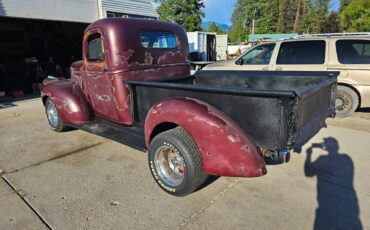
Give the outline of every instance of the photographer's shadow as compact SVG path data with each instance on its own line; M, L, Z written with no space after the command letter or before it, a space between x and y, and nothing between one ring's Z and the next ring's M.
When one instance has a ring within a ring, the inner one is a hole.
M346 154L338 152L339 148L338 141L334 138L330 137L328 138L324 138L324 143L318 144L312 144L312 146L307 149L307 157L305 163L304 171L306 176L309 177L317 176L317 192L318 208L316 209L316 213L314 225L314 229L362 229L362 226L359 215L360 212L356 193L353 186L354 166L350 157ZM313 148L320 148L327 151L327 155L321 156L314 162L312 162L312 156Z

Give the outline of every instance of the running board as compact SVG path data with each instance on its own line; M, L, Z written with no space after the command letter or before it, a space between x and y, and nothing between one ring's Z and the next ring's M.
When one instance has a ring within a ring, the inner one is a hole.
M83 125L69 125L69 126L103 137L123 144L144 152L146 151L146 146L145 142L144 129L140 127L136 126L129 127L111 122L101 118L97 117L93 120Z

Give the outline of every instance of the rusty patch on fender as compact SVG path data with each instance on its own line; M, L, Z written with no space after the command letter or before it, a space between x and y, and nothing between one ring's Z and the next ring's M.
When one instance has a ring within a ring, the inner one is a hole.
M109 96L107 95L95 95L95 98L100 101L109 102L111 100Z
M251 153L251 149L249 145L245 145L241 147L242 150L248 153Z

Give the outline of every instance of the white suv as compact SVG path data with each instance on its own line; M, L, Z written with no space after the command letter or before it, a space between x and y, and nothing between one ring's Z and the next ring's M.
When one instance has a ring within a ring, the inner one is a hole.
M338 82L338 87L336 104L338 117L347 117L359 107L370 107L370 33L345 33L343 34L321 34L300 36L296 38L261 44L254 47L244 53L237 58L229 61L218 62L207 66L202 70L269 70L278 71L282 70L287 71L318 71L335 70L340 71Z

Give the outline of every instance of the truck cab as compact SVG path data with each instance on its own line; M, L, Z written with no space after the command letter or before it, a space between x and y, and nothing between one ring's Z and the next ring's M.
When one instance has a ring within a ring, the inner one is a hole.
M92 24L86 29L83 39L83 61L72 64L72 77L74 81L80 87L92 109L93 113L106 119L126 125L132 125L129 91L127 85L121 83L125 80L152 80L169 79L181 76L189 75L189 65L187 61L188 56L187 39L183 29L171 23L158 23L153 20L130 19L128 18L123 20L111 19L106 19L98 21Z

